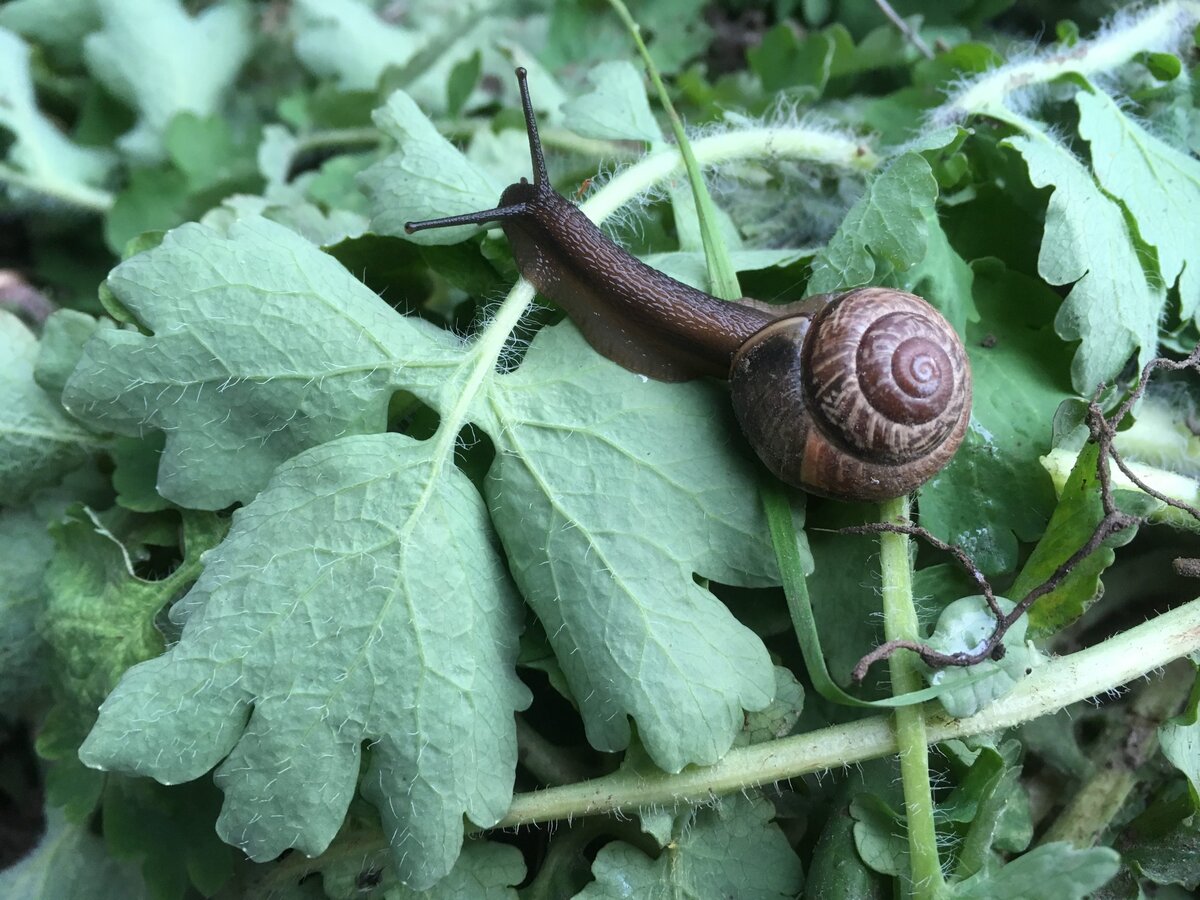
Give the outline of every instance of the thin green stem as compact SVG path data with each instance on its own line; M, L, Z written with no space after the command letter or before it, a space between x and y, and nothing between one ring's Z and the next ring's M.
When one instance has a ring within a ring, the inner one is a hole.
M898 747L909 843L913 897L932 898L944 885L937 845L928 760L928 741L924 705L899 707L893 713ZM913 599L909 536L905 534L884 532L880 537L883 614L886 640L920 641L919 623ZM897 695L918 690L922 686L917 657L910 651L900 650L889 658L892 693ZM881 521L898 525L910 525L909 500L906 496L881 504Z
M609 0L610 5L621 19L631 34L671 125L696 202L697 215L708 267L710 287L714 295L727 300L733 300L742 296L735 269L724 242L720 237L716 208L702 176L701 169L685 132L682 120L675 109L658 71L642 39L639 26L621 0Z

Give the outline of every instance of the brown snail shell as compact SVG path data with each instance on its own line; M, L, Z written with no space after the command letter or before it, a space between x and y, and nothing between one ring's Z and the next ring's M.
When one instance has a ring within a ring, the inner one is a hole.
M925 301L914 295L890 289L869 287L805 301L810 310L779 319L748 339L735 356L730 375L733 405L742 430L766 466L780 479L814 493L842 499L883 500L912 492L946 465L961 443L971 415L971 375L963 345L949 323Z

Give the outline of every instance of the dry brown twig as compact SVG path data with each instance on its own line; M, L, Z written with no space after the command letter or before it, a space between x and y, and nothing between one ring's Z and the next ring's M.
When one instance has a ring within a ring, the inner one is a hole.
M854 680L861 683L872 665L903 649L917 653L926 664L934 668L971 666L989 658L998 660L1004 657L1003 638L1014 623L1022 617L1037 600L1056 589L1077 565L1101 547L1104 542L1121 531L1141 524L1146 518L1126 513L1116 507L1108 462L1110 458L1125 476L1144 493L1200 520L1200 510L1154 489L1132 471L1113 445L1118 427L1144 393L1154 371L1161 369L1175 371L1190 368L1200 371L1200 345L1184 359L1177 361L1161 357L1152 360L1144 366L1135 388L1110 416L1105 416L1098 400L1107 386L1100 384L1087 408L1086 421L1090 432L1089 441L1100 445L1097 472L1104 514L1087 541L1044 581L1025 595L1007 615L997 603L993 589L979 568L962 548L942 541L920 526L873 523L839 529L841 533L857 534L902 533L921 539L937 549L951 554L979 588L996 618L996 625L991 635L975 652L943 653L923 643L905 640L887 641L860 659L853 671Z

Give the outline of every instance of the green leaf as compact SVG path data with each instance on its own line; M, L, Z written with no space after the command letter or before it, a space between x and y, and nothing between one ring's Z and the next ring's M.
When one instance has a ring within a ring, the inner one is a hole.
M495 823L509 806L516 750L512 711L529 703L527 691L513 675L520 610L488 534L485 509L468 480L430 453L430 447L397 434L347 437L307 451L281 466L258 498L236 513L228 539L207 555L201 580L171 612L183 635L166 654L131 669L101 708L99 720L79 752L89 766L151 776L165 784L191 780L217 765L216 780L227 796L218 822L218 834L259 862L272 859L291 846L313 856L324 851L341 825L357 782L364 742L371 746L362 790L379 811L401 879L421 890L448 873L460 851L465 815L482 827Z
M977 323L981 318L973 297L974 271L952 247L932 205L924 211L927 240L925 257L906 273L905 282L902 286L930 302L951 324L960 336L968 336L968 323Z
M133 158L150 164L165 158L165 131L176 114L187 111L203 117L220 113L224 99L252 48L250 8L240 0L225 0L209 6L195 17L189 16L178 0L96 0L105 26L85 39L85 60L97 79L140 114L135 128L117 141L120 147Z
M938 811L961 836L961 843L957 849L956 875L961 878L970 876L993 864L995 852L1022 852L1028 845L1034 833L1025 792L1018 780L1021 770L1017 762L1023 752L1020 743L1009 739L999 747L985 746L973 751L955 742L943 745L943 753L952 765L973 756L966 771L957 777L957 784L947 799L938 805Z
M1158 735L1163 756L1185 775L1188 781L1194 805L1200 806L1200 674L1194 682L1187 708L1180 714L1158 728Z
M374 90L386 68L406 64L421 46L421 38L416 32L384 20L367 4L350 0L297 0L289 23L295 30L295 50L300 61L318 77L334 77L342 90Z
M7 167L21 175L19 186L9 186L8 193L17 202L28 201L40 196L97 209L104 209L112 199L98 187L105 182L114 163L113 155L101 149L81 147L63 135L53 122L38 109L30 69L29 48L20 38L0 27L0 134L11 138L11 145L7 147L7 166L0 165L0 187L8 180Z
M430 892L413 890L402 885L396 879L386 855L377 853L365 858L354 854L336 859L321 869L324 895L332 900L362 900L365 886L374 884L373 893L389 900L517 900L518 895L513 886L522 882L527 871L520 850L511 845L479 839L469 839L464 844L462 853L449 874Z
M189 190L193 192L201 191L255 169L256 163L248 145L239 145L228 122L218 116L203 117L186 110L173 117L165 129L164 144L171 162L186 177Z
M1064 842L1042 845L1006 864L996 872L982 872L953 886L945 895L954 900L1027 900L1032 897L1052 897L1056 900L1080 900L1103 885L1117 873L1120 865L1120 856L1108 847L1077 850Z
M46 810L47 829L36 848L13 866L0 872L0 896L31 900L149 900L151 895L133 867L116 861L107 853L101 840L92 835L88 826L68 824L54 808Z
M436 128L406 93L397 90L374 115L376 126L396 141L396 151L359 176L372 202L372 230L378 234L403 236L405 222L439 217L493 207L497 202L503 187L488 174L467 160ZM416 243L441 245L457 243L476 230L477 225L422 231L410 237Z
M936 535L963 548L986 575L996 575L1012 571L1018 563L1018 541L1036 541L1054 507L1053 488L1038 465L1039 455L1050 450L1053 414L1061 401L1072 394L1061 343L1048 324L1056 297L1040 283L990 262L975 265L974 295L981 319L968 327L966 345L973 373L974 394L970 427L953 461L920 490L921 523ZM1026 302L1014 308L1015 296L1023 297Z
M807 541L812 554L813 568L807 579L813 612L820 629L820 640L832 677L842 688L851 686L853 668L866 652L882 640L882 625L879 614L878 540L870 536L837 534L835 530L873 519L874 511L868 504L818 502L807 503Z
M887 896L881 877L863 862L854 844L854 830L857 824L850 814L849 806L854 795L863 789L863 780L868 776L861 766L855 771L851 771L838 789L814 850L806 879L807 896L824 900L865 900ZM866 764L869 772L878 767L881 761L875 760Z
M1200 161L1175 149L1149 133L1119 109L1113 100L1104 93L1081 91L1075 96L1080 112L1079 132L1091 144L1091 165L1097 179L1106 192L1121 200L1136 220L1140 236L1156 248L1159 273L1166 285L1173 286L1178 280L1181 318L1187 321L1200 313L1200 264L1196 264L1196 249L1200 244L1200 225L1194 213L1200 205Z
M871 283L891 270L905 271L925 258L927 237L926 210L932 207L937 197L937 185L927 161L917 153L909 152L898 157L868 185L866 194L850 209L834 237L813 262L813 274L806 291L810 294L841 290Z
M706 383L664 384L630 373L590 351L573 326L565 325L541 331L518 371L495 380L477 418L496 442L497 455L484 489L514 577L540 619L581 708L590 742L601 750L622 750L630 739L628 715L636 719L640 737L659 768L676 772L689 763L711 764L724 755L743 725L743 709L764 709L774 693L774 670L759 638L735 620L724 605L694 581L693 572L725 584L764 586L778 584L778 573L755 488L756 468L746 449L728 440L735 426L725 398Z
M584 66L627 56L630 50L630 36L606 2L553 3L544 49L538 59L551 68ZM639 4L633 10L656 67L664 74L673 74L695 55L698 47L707 46L713 31L705 20L703 0L650 0Z
M944 686L949 688L938 698L949 715L960 718L973 715L1010 691L1040 660L1040 653L1024 643L1028 619L1020 617L1001 640L1007 652L1001 660L986 659L972 667L947 667L935 671L926 678L932 686ZM926 642L932 648L946 654L975 652L996 628L996 618L981 594L955 600L943 610L935 629ZM1006 614L1012 611L1015 604L1003 597L996 597L997 603ZM988 677L978 679L982 673Z
M1087 543L1103 515L1097 476L1098 446L1089 443L1079 455L1044 534L1008 591L1019 600L1051 576L1056 569ZM1032 607L1027 617L1033 638L1055 633L1080 616L1100 595L1100 574L1112 564L1116 554L1110 547L1103 546L1078 563L1054 590L1040 598Z
M466 102L475 88L481 72L481 53L477 50L471 56L455 65L452 69L447 84L447 112L452 117L458 116Z
M906 821L877 794L865 793L857 796L850 803L849 812L855 823L853 830L855 847L864 864L874 871L896 877L905 876L909 870L909 847Z
M650 108L646 95L640 70L629 61L619 60L595 65L587 74L593 90L566 103L563 108L563 126L585 137L616 140L633 140L653 144L662 142L663 134Z
M747 900L783 900L794 897L802 886L803 878L800 862L773 819L775 811L767 800L734 796L718 801L714 807L686 813L677 824L674 839L655 860L625 842L612 842L600 850L592 867L596 880L574 896L579 900L605 900L634 897L644 900L705 900L722 895Z
M140 859L144 880L156 900L187 900L190 885L207 897L212 897L234 873L234 850L220 841L213 829L221 801L220 792L207 780L167 788L146 779L132 779L109 776L105 778L102 819L104 836L110 852L119 859Z
M38 630L43 614L42 577L54 551L54 543L46 527L47 521L60 511L65 502L56 499L56 495L44 495L27 504L0 509L0 569L5 575L0 581L0 714L14 717L23 707L38 702L46 677L43 642Z
M446 389L445 370L459 359L457 338L419 319L400 316L334 260L285 227L249 217L231 224L227 236L202 225L187 225L170 232L156 249L130 258L115 269L106 282L116 296L153 334L114 329L96 333L64 391L63 404L86 421L124 435L139 436L154 428L167 434L157 485L162 496L188 508L217 509L251 498L278 464L305 449L345 434L384 431L389 397L400 385L433 403Z
M50 529L56 544L55 555L45 574L46 602L45 638L54 652L53 676L58 697L71 708L82 734L90 727L96 708L129 667L162 653L164 639L155 624L159 613L198 577L201 554L219 544L228 524L213 514L189 512L183 518L183 560L169 575L158 580L143 579L135 573L134 564L147 556L146 545L162 543L154 530L170 525L169 538L174 543L174 515L158 519L133 516L119 512L102 516L86 508L76 507Z
M34 367L38 352L38 341L16 315L0 310L0 415L0 505L16 503L39 488L55 483L65 474L82 463L91 449L99 443L96 437L64 414L59 404L34 381Z
M792 733L798 722L804 705L805 693L803 687L789 669L778 665L774 667L776 684L774 700L764 710L746 713L744 727L735 742L735 746L744 746L782 738Z
M129 256L131 243L143 233L165 231L185 221L189 210L189 192L185 176L177 170L168 168L135 168L129 174L128 182L116 197L105 218L104 229L105 242L116 253Z
M1179 57L1172 53L1162 52L1149 52L1143 55L1144 64L1153 76L1161 81L1171 81L1180 76L1182 69L1182 63Z
M54 312L44 324L34 371L34 378L41 387L52 394L60 395L71 373L81 357L83 348L87 341L98 328L111 327L112 323L107 320L99 320L85 313L70 309L61 309Z
M7 29L22 35L31 41L52 47L67 62L77 62L84 37L101 25L96 0L11 0L0 7L0 29Z
M1072 360L1072 383L1079 393L1090 394L1099 382L1113 379L1136 353L1139 368L1153 357L1157 346L1158 324L1166 300L1164 288L1149 284L1121 207L1105 195L1074 156L1040 132L1012 138L1004 142L1023 155L1034 187L1054 187L1046 214L1044 233L1038 260L1038 273L1051 285L1073 285L1056 318L1055 326L1063 340L1083 342Z
M158 471L165 440L163 432L154 432L142 439L120 437L115 439L108 453L113 462L112 487L117 493L117 502L126 509L138 512L154 512L169 508L172 504L159 494L157 488Z
M746 56L751 69L760 78L764 90L773 94L788 88L800 87L802 99L811 101L819 97L824 90L830 74L830 69L834 54L834 41L822 32L811 33L801 42L789 24L781 23L763 34L760 44L747 50Z

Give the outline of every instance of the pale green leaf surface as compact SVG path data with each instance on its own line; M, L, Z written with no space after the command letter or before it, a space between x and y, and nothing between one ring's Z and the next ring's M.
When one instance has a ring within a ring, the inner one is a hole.
M358 0L297 0L290 22L295 31L295 50L300 61L318 77L333 77L342 90L373 90L388 66L402 66L416 53L422 43L420 35L404 27L384 21L369 5Z
M513 674L521 612L489 535L486 511L466 476L430 457L430 447L395 434L348 437L310 450L281 466L258 498L237 512L227 540L206 556L204 573L171 615L184 626L181 638L166 654L131 669L101 708L99 720L79 752L84 763L176 783L197 778L213 767L226 799L217 826L221 837L263 862L292 847L313 856L324 851L342 823L359 777L363 743L372 747L361 790L378 808L400 877L414 888L426 888L451 869L463 839L464 814L480 826L494 824L509 805L517 753L512 712L528 703L528 692Z
M1103 885L1118 872L1121 857L1113 850L1104 846L1078 850L1065 843L1053 843L1042 845L1006 864L996 872L982 872L954 886L946 895L954 900L1028 900L1035 897L1054 898L1058 900L1079 900Z
M148 163L164 158L164 132L175 114L186 111L204 117L220 113L222 101L252 49L251 10L242 0L226 0L209 6L193 18L178 0L97 0L104 24L102 30L89 35L84 44L85 58L94 76L139 113L137 126L118 140L119 146L132 156Z
M1158 736L1164 757L1183 773L1188 780L1194 804L1200 801L1200 716L1197 711L1200 700L1200 676L1194 682L1187 706L1181 713L1158 728Z
M414 890L398 883L386 856L381 853L364 858L354 855L337 858L328 866L321 869L324 896L332 900L359 900L365 895L359 880L364 872L378 872L379 881L374 893L386 900L517 900L518 895L513 886L525 879L526 869L520 850L516 847L479 838L465 841L461 854L450 873L429 891Z
M735 742L735 746L745 746L781 738L790 734L799 720L804 704L805 695L803 687L789 669L776 665L774 669L776 682L775 697L765 709L746 714L744 727Z
M589 72L588 78L593 86L593 90L566 103L563 108L563 126L580 135L597 139L629 140L653 143L662 142L662 130L655 119L647 100L641 70L628 60L616 60L595 65Z
M105 181L114 163L112 154L104 150L81 147L70 140L37 107L30 67L29 48L17 35L0 27L0 132L8 132L13 140L7 155L7 163L33 183L27 188L11 189L18 199L30 189L68 202L78 200L89 204L102 205L105 201L96 187Z
M46 518L39 506L32 504L0 509L0 570L5 574L0 581L0 713L11 713L30 700L43 681L45 673L40 663L43 641L37 630L42 617L42 577L53 553L54 543L46 527Z
M866 193L852 206L835 235L813 262L813 272L806 293L811 294L845 289L871 283L880 269L904 271L919 263L926 255L927 233L926 212L933 207L937 197L937 184L927 161L917 153L905 153L897 158L868 185Z
M487 404L478 417L497 444L497 456L485 485L489 504L515 579L543 624L580 706L590 742L602 750L620 750L628 744L630 714L648 751L660 768L676 772L688 763L712 764L727 751L743 723L743 709L763 709L774 695L774 670L759 638L733 618L726 606L693 581L693 572L727 584L764 586L778 583L778 573L755 485L757 470L738 435L726 397L707 383L664 384L627 372L591 351L573 327L565 325L541 331L520 369L493 382Z
M94 436L65 415L57 402L34 381L34 367L38 351L38 341L16 315L0 310L0 506L14 503L38 488L54 483L69 470L80 464L97 441Z
M360 178L372 202L372 229L375 233L403 236L405 222L426 219L490 208L498 203L503 186L489 174L467 160L460 151L441 135L408 94L397 90L374 115L376 126L396 140L397 146L392 154L363 173ZM443 245L457 243L479 226L463 226L420 232L408 238L418 243Z
M722 799L716 806L692 813L671 844L655 860L625 842L612 842L600 850L591 868L596 880L574 896L579 900L613 900L635 897L639 900L710 900L715 897L736 897L740 900L792 900L803 885L801 865L783 833L773 821L774 807L765 799L734 796Z
M0 28L13 31L35 42L50 46L72 60L77 59L84 37L99 26L100 20L96 0L10 0L0 7Z
M1187 777L1193 793L1193 797L1200 797L1200 725L1194 721L1186 724L1170 722L1160 727L1159 738L1164 757L1168 760Z
M1024 642L1028 619L1022 617L1016 621L1002 639L1006 652L1002 660L987 659L970 668L948 667L932 672L927 679L931 686L943 686L948 689L937 697L948 714L960 718L972 715L1006 694L1025 676L1028 670L1040 662L1040 655ZM994 630L997 621L981 594L957 599L942 611L934 630L926 642L931 648L947 654L976 652ZM999 606L1007 615L1015 605L1004 597L995 597Z
M288 229L260 218L232 222L227 235L193 223L170 232L157 248L130 258L111 273L107 284L120 301L153 333L149 336L130 330L100 331L86 346L83 357L64 390L63 405L96 426L134 437L156 428L167 434L159 477L161 495L188 508L217 509L251 498L279 463L307 448L346 434L384 431L389 397L400 384L433 404L445 389L446 369L459 359L457 338L419 319L399 316L336 261Z
M27 900L145 900L151 896L135 867L115 860L109 855L101 839L93 835L87 826L69 824L58 810L49 806L46 811L47 829L37 847L14 865L0 872L0 897Z
M1139 367L1149 361L1156 353L1159 318L1165 302L1165 291L1148 283L1121 208L1101 191L1088 172L1066 149L1042 136L1010 138L1006 143L1023 155L1034 187L1054 186L1047 211L1038 264L1039 274L1052 285L1073 285L1056 318L1055 327L1062 339L1083 342L1072 360L1072 381L1077 391L1089 395L1099 382L1112 379L1136 352Z
M46 391L60 395L71 373L81 357L83 346L97 329L113 327L113 323L106 319L98 320L93 316L71 309L58 309L44 323L34 370L34 379Z
M1081 91L1075 96L1080 112L1079 132L1090 143L1092 169L1105 191L1121 200L1136 219L1140 235L1157 249L1159 271L1166 285L1179 284L1181 317L1186 320L1194 317L1200 309L1200 262L1196 256L1200 241L1200 221L1195 213L1200 206L1200 161L1175 149L1145 130L1130 117L1122 113L1113 100L1106 94Z
M900 877L908 873L910 866L909 848L906 823L888 804L882 797L873 793L863 793L856 796L849 805L849 813L854 820L853 833L855 847L864 864L873 870L882 874Z
M360 237L368 230L368 222L365 216L343 209L331 209L326 212L313 203L298 199L277 203L255 195L234 195L227 198L221 205L210 210L199 219L200 223L222 232L228 232L234 222L244 219L265 218L284 226L304 238L316 247L327 247L348 239Z

